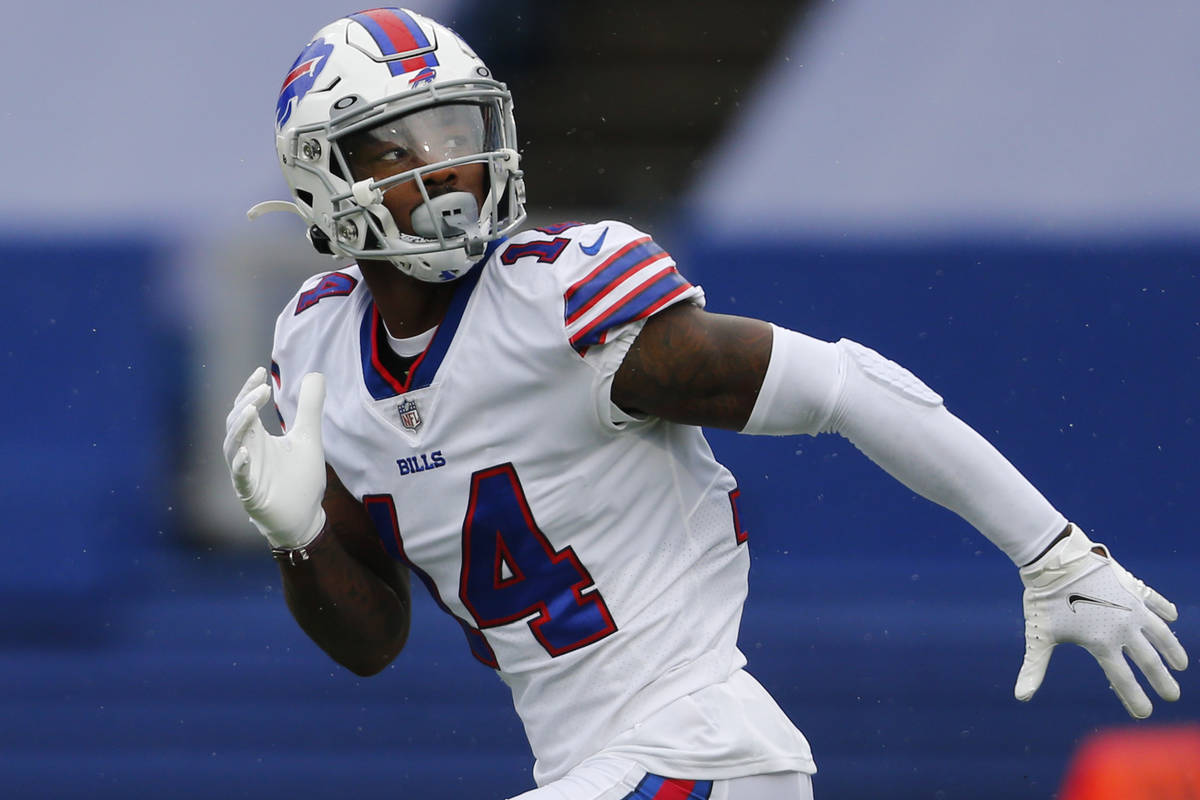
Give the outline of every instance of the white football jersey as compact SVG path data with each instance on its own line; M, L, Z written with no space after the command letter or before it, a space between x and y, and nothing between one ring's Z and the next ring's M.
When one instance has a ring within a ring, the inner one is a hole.
M647 236L622 222L568 223L527 231L491 246L483 261L457 283L451 307L424 352L404 374L357 266L310 278L277 319L272 370L281 420L292 421L302 376L316 370L328 377L323 426L326 459L375 521L383 546L423 581L440 606L461 623L474 656L507 682L537 761L534 779L542 786L600 750L628 754L655 774L717 779L778 770L814 771L807 744L762 688L740 669L746 663L736 644L750 564L744 535L738 525L736 480L714 458L699 428L625 416L609 400L612 376L646 317L677 302L703 303L703 293L679 275L671 258Z

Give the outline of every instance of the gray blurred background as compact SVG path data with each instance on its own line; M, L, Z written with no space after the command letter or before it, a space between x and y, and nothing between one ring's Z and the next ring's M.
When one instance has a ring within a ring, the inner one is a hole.
M759 316L824 338L855 337L915 370L1018 465L1063 510L1181 607L1179 635L1194 652L1200 637L1194 497L1200 313L1199 7L1186 1L953 3L949 0L719 3L441 0L410 6L454 26L513 90L534 224L572 219L622 218L654 234L720 312ZM433 798L504 797L530 787L530 756L504 686L469 657L457 631L420 590L410 648L382 676L362 681L331 664L291 623L266 549L234 501L219 453L227 404L248 371L268 359L274 317L303 277L334 265L311 251L295 218L280 214L249 224L244 210L287 191L274 163L272 115L280 80L311 33L347 9L316 3L67 3L14 12L0 70L5 75L0 250L16 290L5 299L3 508L8 546L1 567L0 795L7 797L342 797L352 792ZM1010 698L1022 648L1018 582L1006 560L958 519L907 494L840 440L756 439L714 432L713 447L739 478L754 561L742 643L751 667L814 743L818 798L1053 797L1079 744L1095 732L1196 725L1200 681L1182 674L1183 700L1132 726L1085 653L1057 652L1044 690L1027 706Z

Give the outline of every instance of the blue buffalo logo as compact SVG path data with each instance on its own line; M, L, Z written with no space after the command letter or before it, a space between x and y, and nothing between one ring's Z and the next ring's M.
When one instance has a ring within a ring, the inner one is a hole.
M283 83L277 103L277 127L282 128L289 118L298 103L312 88L334 49L333 44L327 44L323 38L318 38L305 47L296 60Z
M410 88L415 88L419 86L432 83L436 77L436 72L433 68L426 66L417 73L414 77L408 81Z

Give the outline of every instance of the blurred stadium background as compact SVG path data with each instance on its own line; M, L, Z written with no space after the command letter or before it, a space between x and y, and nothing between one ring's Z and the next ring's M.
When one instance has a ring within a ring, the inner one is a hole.
M411 6L452 23L514 89L535 221L619 217L651 230L720 312L758 315L825 338L855 337L913 369L1015 462L1055 503L1181 607L1180 639L1200 652L1195 489L1200 345L1200 73L1195 43L1200 7L1186 0L978 4L948 0L742 3L429 0ZM329 663L290 621L273 564L232 500L218 450L227 402L251 367L268 359L273 318L301 277L324 268L289 217L247 224L244 209L285 191L273 162L272 110L281 77L311 32L345 10L314 1L66 3L23 8L0 55L6 81L0 254L14 278L3 315L5 555L0 561L0 795L11 798L504 797L530 787L530 757L504 685L470 659L457 628L419 591L410 647L383 676L363 681ZM1200 715L1200 670L1182 673L1183 699L1134 726L1081 650L1060 649L1041 693L1027 706L1010 697L1022 649L1019 581L1007 561L961 521L905 492L840 440L752 439L716 433L713 446L739 477L754 559L742 643L751 665L815 745L817 798L1046 798L1056 796L1073 753L1098 731L1193 730Z

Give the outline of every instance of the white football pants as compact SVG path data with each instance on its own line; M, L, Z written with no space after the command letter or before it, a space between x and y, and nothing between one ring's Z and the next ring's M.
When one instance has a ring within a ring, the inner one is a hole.
M649 774L628 759L612 756L602 756L588 760L560 779L540 788L523 793L510 800L814 800L810 775L798 772L783 772L712 781L669 779Z

